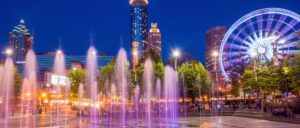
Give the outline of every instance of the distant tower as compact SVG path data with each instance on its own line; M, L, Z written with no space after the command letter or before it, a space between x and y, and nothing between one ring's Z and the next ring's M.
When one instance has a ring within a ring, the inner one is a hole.
M33 38L26 27L25 24L24 20L20 20L20 21L19 25L15 26L13 30L9 34L9 43L10 47L13 51L13 59L16 64L23 64L25 60L25 57L27 53L31 48L32 50L33 44Z
M158 27L157 23L151 23L151 27L148 34L148 41L145 45L146 49L146 53L149 53L150 51L155 52L156 55L161 56L161 33Z
M131 42L138 42L138 57L140 58L142 54L144 51L144 45L147 41L147 37L148 21L148 0L130 0L131 10L130 9L131 13Z

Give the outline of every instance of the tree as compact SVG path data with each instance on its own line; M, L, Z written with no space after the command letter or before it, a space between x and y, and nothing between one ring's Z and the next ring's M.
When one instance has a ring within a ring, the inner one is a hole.
M77 70L73 70L69 72L68 76L70 79L70 84L71 94L71 98L78 98L79 85L82 83L83 85L85 82L85 70L83 69L75 69Z
M104 66L100 69L98 73L100 78L98 83L99 85L98 90L99 88L99 92L103 92L101 93L105 94L110 91L110 86L108 85L111 85L115 76L115 59L113 59L110 63L105 66Z
M232 86L231 87L230 93L235 96L238 96L240 94L241 82L241 75L239 74L243 74L245 70L246 65L245 63L241 63L241 65L235 66L232 70L230 76Z
M180 88L186 88L184 89L178 89L183 91L180 92L181 96L184 93L190 98L192 99L192 102L195 102L195 98L201 95L208 94L210 89L209 86L207 78L208 76L207 72L202 64L199 62L194 61L194 62L189 63L185 63L180 66L178 70L179 74L179 80ZM182 92L185 90L186 90L186 92ZM198 84L200 85L197 85Z
M139 84L138 85L140 86L140 90L143 91L142 89L143 85L143 81L144 67L145 59L150 58L152 62L153 65L154 79L161 79L159 80L163 81L164 71L164 64L163 64L161 56L156 53L153 49L151 49L146 53L145 51L144 56L147 56L140 59L140 62L137 67L136 70L136 72L132 74L133 85Z
M260 94L267 95L274 94L272 95L278 94L278 92L282 89L280 89L283 84L283 80L282 78L283 73L281 67L263 64L260 65L259 64L257 69L250 68L246 69L246 70L241 77L241 82L244 92L255 93L258 95L256 96L260 96Z
M163 80L164 72L164 64L160 61L158 62L154 62L154 75L156 79L158 79Z
M159 62L152 61L153 67L154 77L155 81L157 79L161 79L159 80L163 81L164 71L164 63L163 65L162 61L157 61ZM143 85L143 81L144 69L144 62L140 63L137 67L136 72L137 73L132 75L132 79L135 79L136 76L137 82L138 83L133 83L134 85L138 84L140 86L140 90L143 91L142 89Z
M290 65L290 70L288 71L290 75L290 79L289 79L291 82L290 86L289 86L292 92L298 95L300 95L299 92L300 94L300 78L299 80L300 76L300 54L298 53L294 55L293 59L291 59L292 63L291 67Z
M239 74L234 72L234 73L231 74L230 79L231 77L231 82L232 86L230 92L231 94L235 96L239 96L240 90L241 84L240 86L240 81Z
M17 67L14 67L14 78L15 80L14 85L15 85L14 89L14 93L16 97L20 96L21 92L22 80L23 80L21 74L19 72Z

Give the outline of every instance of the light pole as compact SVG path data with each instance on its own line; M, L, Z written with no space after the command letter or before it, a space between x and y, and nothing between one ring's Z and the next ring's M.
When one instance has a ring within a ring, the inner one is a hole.
M287 43L285 39L282 39L278 41L279 45L281 45L282 55L282 59L284 63L285 58L285 54L284 51L285 53L284 48L284 44L286 44Z
M135 62L134 67L133 69L135 82L137 82L137 78L136 69L136 64ZM136 51L134 51L132 52L134 60L136 60L137 57L138 59L138 52Z
M253 67L255 80L255 84L257 87L257 80L258 82L257 75L257 71L256 73L257 66L257 62L258 56L256 52L251 52L253 53L250 53L251 58L252 56L253 62ZM258 86L257 88L257 100L258 98Z
M174 66L175 70L177 70L177 62L179 58L181 55L181 53L179 49L174 49L172 52L172 56L173 56L175 60L175 65L174 63L175 68Z
M257 94L257 100L259 100L259 93L258 82L257 73L256 69L257 71L257 66L258 56L256 52L252 52L254 53L250 53L250 54L253 59L253 65L254 73L255 81L255 85L257 89L256 88ZM261 104L261 112L263 113L264 112L263 105L263 96L260 101L262 102L260 102Z
M175 63L174 61L174 67L177 72L177 67L178 59L180 58L181 54L180 50L177 48L172 51L172 55L174 59ZM182 83L182 96L183 102L182 100L183 103L184 108L185 106L185 90L184 83ZM175 82L178 83L178 81ZM184 79L183 77L182 79Z
M7 57L9 57L13 54L13 50L11 48L7 48L4 53L4 55L5 53Z
M212 52L212 56L214 59L214 65L215 79L215 88L219 89L218 88L218 78L217 63L217 59L219 55L218 51L214 51ZM219 90L217 90L217 105L218 107L219 97Z
M132 62L133 66L132 64L132 70L134 74L134 78L135 76L134 81L135 79L134 83L135 81L137 86L137 75L136 77L137 73L136 75L137 70L136 72L137 68L136 70L138 63L139 65L139 53L138 49L139 43L135 41L133 42L132 43L132 47L133 45L131 52L132 50Z

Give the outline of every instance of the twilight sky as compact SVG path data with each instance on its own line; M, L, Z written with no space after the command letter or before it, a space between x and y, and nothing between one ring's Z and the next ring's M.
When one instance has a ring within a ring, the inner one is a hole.
M93 38L94 44L98 50L105 52L109 55L115 55L120 46L124 46L128 52L131 44L130 39L130 23L129 0L0 0L0 47L4 48L8 41L8 33L12 30L14 26L18 24L20 19L24 19L27 26L34 35L35 41L34 48L36 52L42 52L53 51L57 49L59 45L63 48L64 52L71 54L78 54L82 55L86 53L87 49L91 43L90 39ZM274 7L285 8L300 14L300 0L149 0L149 22L157 22L162 33L163 56L166 60L169 56L172 48L178 47L183 51L190 53L204 63L205 49L205 34L208 28L221 25L225 25L229 27L237 20L244 15L252 11L263 8Z

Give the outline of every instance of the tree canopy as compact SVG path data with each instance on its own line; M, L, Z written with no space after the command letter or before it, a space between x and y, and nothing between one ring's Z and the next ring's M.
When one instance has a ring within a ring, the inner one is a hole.
M178 90L181 90L180 94L182 95L184 93L194 101L197 96L201 95L208 94L208 93L210 89L210 85L209 87L207 76L208 78L208 74L206 70L203 65L199 62L193 61L195 62L189 63L185 63L180 66L178 70L179 74L179 84L181 89ZM185 90L186 90L186 92L182 92Z
M74 70L71 70L68 74L68 76L70 80L71 97L72 98L78 98L78 94L79 88L80 83L84 84L85 82L85 70L83 69L78 69Z

